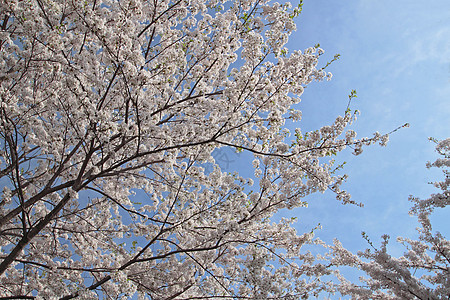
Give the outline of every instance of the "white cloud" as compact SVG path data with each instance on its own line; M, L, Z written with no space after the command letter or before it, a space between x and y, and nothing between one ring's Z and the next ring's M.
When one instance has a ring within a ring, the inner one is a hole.
M450 26L438 28L437 26L422 33L415 40L414 38L410 50L412 53L411 57L414 59L411 63L416 63L424 61L433 60L446 64L450 63Z

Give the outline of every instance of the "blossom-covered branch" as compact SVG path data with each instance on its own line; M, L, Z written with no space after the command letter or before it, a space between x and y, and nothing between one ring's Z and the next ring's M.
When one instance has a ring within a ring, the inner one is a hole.
M356 133L345 128L355 119L349 109L332 124L307 133L298 128L292 136L284 126L288 118L300 124L301 112L295 107L307 85L315 80L331 79L317 64L323 50L317 47L290 52L284 47L302 8L263 0L210 1L204 0L98 0L76 1L54 0L7 1L0 2L0 179L3 187L0 205L0 296L17 298L118 298L135 294L156 299L194 299L227 298L291 299L333 290L331 283L320 280L329 273L328 265L318 263L310 253L301 251L304 245L313 243L313 233L297 234L287 219L273 224L269 218L280 209L302 206L306 195L331 189L344 204L351 202L348 194L339 189L346 176L334 174L330 157L350 146L359 154L362 146L387 141L387 135L376 134L373 138L356 139ZM254 178L247 178L222 171L211 153L220 147L230 147L253 154Z

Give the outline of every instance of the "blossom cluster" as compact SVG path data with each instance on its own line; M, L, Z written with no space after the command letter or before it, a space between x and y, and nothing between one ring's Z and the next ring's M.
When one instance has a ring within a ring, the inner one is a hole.
M89 299L104 296L113 299L137 294L155 299L228 298L300 298L331 290L331 285L319 278L330 273L327 265L316 261L302 246L315 243L312 233L298 234L286 220L275 224L269 220L279 209L305 206L303 198L311 193L332 190L343 203L352 203L348 194L340 188L346 177L337 174L330 157L350 146L359 154L363 145L388 141L385 136L357 139L355 133L346 129L356 116L347 111L332 124L307 133L298 128L293 141L284 126L287 119L301 122L301 112L295 108L306 86L314 80L330 79L330 75L316 66L323 50L316 47L290 52L284 47L295 26L294 18L301 9L265 0L154 0L96 0L76 1L56 0L0 1L0 135L0 177L4 185L0 205L0 295L5 297L78 298ZM212 151L225 147L253 155L255 180L222 170Z

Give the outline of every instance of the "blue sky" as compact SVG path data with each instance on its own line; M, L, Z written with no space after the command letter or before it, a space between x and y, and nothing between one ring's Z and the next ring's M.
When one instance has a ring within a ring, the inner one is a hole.
M355 201L365 203L365 208L344 206L333 200L333 194L319 194L309 198L310 208L288 212L300 218L297 227L300 233L321 222L323 229L317 234L330 243L334 237L340 239L346 247L354 251L365 249L369 245L361 238L360 231L365 231L377 245L383 233L391 234L391 250L396 254L403 254L403 248L395 244L395 237L400 236L415 237L416 218L408 216L410 194L424 198L436 190L426 182L442 179L441 172L424 168L426 161L435 160L434 144L428 141L429 136L442 139L450 136L450 1L416 1L362 0L356 1L305 0L302 13L297 22L297 29L288 45L289 49L303 49L319 43L326 53L322 58L322 66L339 52L340 58L327 69L334 74L330 82L316 83L306 89L300 106L303 111L303 119L299 126L311 130L330 122L345 110L350 90L355 89L358 95L351 107L362 112L353 127L360 137L369 136L375 131L386 133L407 122L412 125L393 134L387 147L372 146L356 157L348 153L338 157L347 162L345 170L350 176L345 186ZM436 229L444 233L450 232L444 211L437 211L435 219Z

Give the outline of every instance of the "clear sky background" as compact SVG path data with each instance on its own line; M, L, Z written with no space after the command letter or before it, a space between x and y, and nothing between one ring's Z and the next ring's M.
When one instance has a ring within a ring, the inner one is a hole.
M407 215L411 204L407 199L410 194L423 198L438 190L426 183L443 179L440 171L426 169L425 163L439 157L428 137L440 139L450 137L450 0L413 1L371 0L347 1L319 0L305 0L302 13L297 22L297 30L287 47L291 49L303 49L318 43L326 52L321 61L323 66L338 53L342 56L327 69L334 74L332 81L315 84L307 88L302 98L303 119L300 126L312 130L331 122L345 110L350 90L356 89L358 96L352 103L352 108L362 112L353 128L361 136L371 136L374 131L386 133L408 122L412 126L400 130L392 135L387 147L373 146L366 148L360 156L353 156L348 152L338 157L346 162L345 171L350 176L345 186L355 201L364 203L364 208L345 206L333 200L333 194L318 194L309 198L310 208L292 211L287 214L299 216L298 231L303 232L320 222L323 228L317 235L329 243L336 237L351 251L363 250L369 246L361 237L361 231L365 231L375 244L379 246L380 236L385 233L391 236L391 252L400 256L405 249L394 241L397 236L416 237L415 229L418 225L416 218ZM445 209L436 212L434 220L435 228L450 237L450 211Z
M352 101L352 109L358 109L362 113L352 127L360 137L369 136L374 132L386 133L408 122L411 126L398 131L391 136L387 147L373 146L366 148L360 156L353 156L350 149L337 158L341 161L346 161L345 172L350 175L344 187L355 201L364 203L364 208L339 204L332 193L316 194L307 199L310 207L281 212L278 217L298 216L298 221L295 225L299 233L309 231L320 222L322 229L316 235L329 243L336 237L349 249L355 253L370 247L360 234L364 230L376 245L380 245L380 235L387 234L391 235L390 252L397 256L403 254L404 248L394 240L399 236L417 238L415 229L418 225L416 218L407 215L411 204L408 200L409 194L425 198L437 190L427 183L443 178L440 171L426 169L425 162L435 160L438 156L434 149L435 144L428 141L428 136L440 139L450 137L450 0L419 1L415 0L364 0L346 1L324 0L305 0L302 13L297 20L297 32L292 35L288 46L290 50L302 50L319 43L326 53L322 56L321 67L337 53L342 56L327 69L334 74L331 81L312 84L305 90L300 107L303 111L303 120L296 125L304 131L313 130L332 123L336 116L344 113L350 91L356 89L358 97ZM450 233L449 210L441 209L434 214L434 228L449 237ZM232 162L226 164L225 169L237 167L240 160L245 158L229 152L224 157Z

